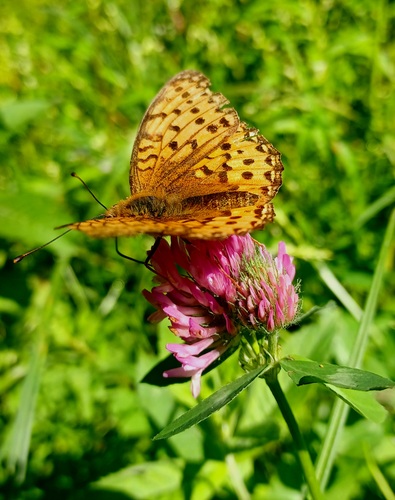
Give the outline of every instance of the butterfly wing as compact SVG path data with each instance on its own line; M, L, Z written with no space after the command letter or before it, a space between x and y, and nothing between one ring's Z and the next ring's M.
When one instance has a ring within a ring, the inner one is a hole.
M223 108L229 101L221 94L211 92L209 88L210 82L204 75L195 71L184 71L177 75L166 84L149 107L143 119L134 147L131 160L130 185L132 194L145 193L178 201L193 197L233 191L248 192L263 197L261 203L268 202L277 192L281 184L281 172L283 168L278 151L262 136L254 129L250 129L240 121L234 108Z
M274 215L272 204L267 204L263 206L251 206L220 211L206 211L203 217L193 218L189 217L159 218L155 219L147 216L139 216L95 219L68 225L68 228L81 231L92 237L101 238L124 236L133 236L137 234L149 234L153 236L177 236L189 239L203 239L210 240L223 239L235 234L242 235L252 230L262 227L265 222L273 221Z
M178 180L180 193L186 187L181 184L183 175L222 143L238 128L239 121L236 111L231 108L221 109L228 101L222 94L210 92L209 88L210 82L204 75L195 71L183 71L171 79L158 94L144 115L134 146L131 159L130 186L132 195L142 192L167 194L171 186L177 190L174 186L174 177ZM208 132L208 129L216 132Z
M192 239L221 239L234 234L243 234L262 227L275 216L271 201L281 185L282 165L279 152L255 129L251 129L241 122L234 108L222 107L229 103L222 94L210 92L210 81L197 71L184 71L172 78L161 90L148 109L142 121L134 147L131 160L130 185L132 196L163 199L169 204L177 208L170 217L168 213L158 218L148 210L139 215L133 213L110 209L103 218L73 224L68 227L82 231L93 237L131 236L141 233L156 235L172 235ZM123 206L122 200L115 208Z
M280 153L255 129L251 129L241 122L236 132L205 158L195 165L186 175L185 181L193 184L193 192L194 196L228 192L248 193L255 195L260 204L269 202L275 195L281 186L283 166L280 157Z

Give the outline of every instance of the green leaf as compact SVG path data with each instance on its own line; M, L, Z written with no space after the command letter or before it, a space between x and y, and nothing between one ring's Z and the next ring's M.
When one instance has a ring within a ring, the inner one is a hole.
M43 112L49 108L50 104L48 101L42 100L32 100L27 99L23 100L11 101L3 104L0 109L0 119L8 130L15 130L21 127L27 123L39 117Z
M365 418L377 423L382 423L388 414L387 412L374 397L374 394L369 392L364 392L336 387L330 384L326 384L326 386L351 407Z
M155 440L168 438L185 430L199 423L224 406L232 401L238 394L244 390L260 375L268 368L261 367L253 371L247 373L238 379L223 387L221 389L187 412L167 426L153 438Z
M129 467L103 477L98 481L91 484L91 490L86 492L86 498L97 498L100 493L107 493L109 498L117 498L116 493L122 493L133 499L142 499L162 497L163 495L173 493L179 490L182 482L182 463L180 460L168 461L163 461L159 462L143 463Z
M22 391L19 405L15 421L11 429L11 432L1 448L0 455L6 464L6 468L9 473L15 475L16 484L21 484L24 480L28 463L28 457L36 404L41 378L42 369L45 359L45 351L39 343L33 352L30 362L28 373L22 384Z
M303 385L313 383L331 384L338 387L362 391L381 390L395 386L395 382L388 379L367 371L325 363L320 363L309 360L297 360L288 357L280 360L280 364L294 382L298 385Z

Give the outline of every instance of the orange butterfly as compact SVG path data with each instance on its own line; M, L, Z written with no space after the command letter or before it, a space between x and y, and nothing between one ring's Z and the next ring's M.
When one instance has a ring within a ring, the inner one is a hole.
M235 110L224 106L230 102L221 94L211 92L209 80L202 74L196 71L187 70L180 73L167 82L151 104L142 120L132 153L129 179L131 196L112 206L102 217L61 226L81 231L93 237L107 237L130 236L142 233L158 236L168 235L192 239L223 239L234 234L241 235L260 228L273 220L275 214L271 201L281 186L283 165L280 159L280 153L256 130L241 122ZM15 263L61 237L65 232L49 242L14 259ZM159 243L158 239L150 255Z
M132 236L142 232L155 236L170 235L193 239L222 239L234 234L240 235L262 227L275 218L271 201L281 185L281 175L283 168L279 152L255 129L249 128L241 121L233 108L223 107L229 102L221 93L211 93L209 80L199 72L188 70L176 75L162 88L146 112L139 129L131 157L130 182L131 196L108 209L103 217L67 225L71 229L79 230L93 237Z

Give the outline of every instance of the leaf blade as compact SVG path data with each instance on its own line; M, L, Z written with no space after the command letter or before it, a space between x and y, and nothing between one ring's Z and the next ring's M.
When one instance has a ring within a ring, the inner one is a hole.
M313 383L331 384L337 387L362 391L381 390L394 387L395 383L391 380L370 372L358 369L325 363L319 363L311 360L299 359L296 357L292 359L288 357L280 360L280 364L297 386Z
M362 416L365 418L378 424L382 424L388 414L387 412L374 397L374 393L358 391L336 387L329 384L324 384L341 399Z
M228 384L182 415L167 426L153 438L154 440L165 439L181 432L199 423L207 418L213 413L232 401L238 394L244 390L260 375L268 368L266 367L260 367L253 371L247 373L236 380Z

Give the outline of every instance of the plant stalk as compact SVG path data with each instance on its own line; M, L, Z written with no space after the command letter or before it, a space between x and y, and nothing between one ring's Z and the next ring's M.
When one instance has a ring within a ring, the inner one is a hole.
M313 464L305 442L301 434L297 423L293 413L283 392L277 378L273 379L269 377L266 381L277 403L290 432L294 442L299 460L308 486L312 497L315 500L321 500L323 497L319 484L317 480Z

